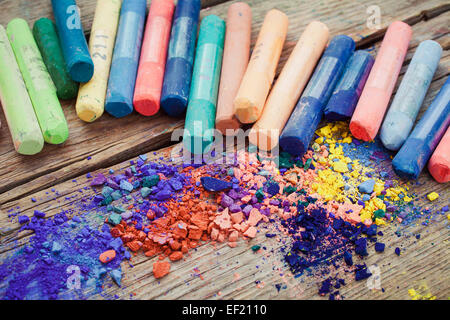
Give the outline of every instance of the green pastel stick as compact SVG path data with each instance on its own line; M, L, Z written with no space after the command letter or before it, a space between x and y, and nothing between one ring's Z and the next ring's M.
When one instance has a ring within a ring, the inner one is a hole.
M16 151L21 154L28 155L32 155L41 151L44 144L44 140L30 99L28 93L6 33L4 27L0 24L0 99Z
M41 18L34 23L33 30L33 34L36 42L42 55L44 62L57 90L57 96L61 99L73 99L77 96L78 88L78 84L72 80L68 72L60 44L55 25L49 18Z
M213 141L218 90L222 61L225 32L225 21L214 15L209 15L202 20L200 27L197 49L195 60L189 100L185 124L185 129L183 141L185 146L194 154L200 154L206 151Z
M31 100L45 141L52 144L59 144L64 142L68 137L68 127L59 101L56 94L56 89L46 68L38 48L35 42L31 31L26 21L22 19L14 19L7 25L7 33Z

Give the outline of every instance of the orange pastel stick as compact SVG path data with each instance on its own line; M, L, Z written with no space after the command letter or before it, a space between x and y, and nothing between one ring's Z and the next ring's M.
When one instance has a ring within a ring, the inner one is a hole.
M241 123L252 123L258 120L263 110L265 102L273 81L286 36L288 25L288 18L284 13L275 9L271 9L266 15L249 63L234 101L235 111L236 116Z
M174 4L173 0L152 0L147 20L147 24L143 42L136 82L133 105L136 111L143 115L148 116L154 115L159 111L162 86L164 77L166 58L170 35L172 19L174 10Z
M302 34L281 72L267 100L262 114L259 120L255 123L249 136L249 141L253 144L264 150L271 150L277 145L279 136L290 116L299 98L312 74L317 63L327 44L329 37L329 31L326 25L319 21L312 21L306 28Z
M248 64L250 53L251 27L252 20L251 9L246 3L242 2L233 3L229 8L226 23L226 31L223 60L221 74L220 85L216 115L216 128L224 134L233 134L235 130L239 128L240 124L234 114L234 100L239 89L240 84Z
M394 21L388 28L378 53L373 67L370 73L350 123L350 132L357 138L366 141L374 139L378 132L387 109L389 102L391 96L397 80L405 57L412 34L412 30L409 25L400 21Z

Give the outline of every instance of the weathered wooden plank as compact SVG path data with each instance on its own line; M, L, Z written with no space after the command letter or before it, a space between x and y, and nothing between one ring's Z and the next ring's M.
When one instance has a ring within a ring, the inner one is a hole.
M162 114L155 117L145 118L135 114L119 121L105 114L99 121L92 124L84 123L76 117L74 110L74 100L63 103L71 134L69 140L62 146L46 146L42 153L33 157L25 157L16 154L11 143L4 115L0 115L3 125L0 131L0 162L4 164L0 169L0 203L5 203L54 184L93 170L113 164L143 152L169 144L172 131L183 126L183 119L172 119ZM283 65L299 35L309 21L320 18L329 26L332 34L346 33L357 39L368 36L377 31L366 29L365 4L348 0L336 2L332 1L317 2L313 7L308 1L293 2L286 0L274 2L253 0L249 2L253 9L253 41L255 40L266 11L274 7L284 10L289 15L290 25L287 41L279 68ZM444 1L437 0L421 2L413 7L408 7L408 1L375 1L374 4L379 5L382 13L382 28L394 19L405 19L409 16L416 16L442 6ZM40 12L40 15L50 14L49 1L41 2L19 2L18 6L30 23L37 17L36 12ZM0 8L7 10L0 10L1 21L7 21L16 1L5 0L0 4ZM225 18L228 2L203 10L201 14L217 14ZM92 2L80 0L79 4L83 12L93 6ZM83 15L83 24L90 25L89 16ZM41 11L36 9L37 3L42 6ZM92 160L86 160L86 156L92 156Z
M11 20L18 17L25 19L32 25L37 20L42 17L53 18L53 14L50 0L46 1L9 0L1 0L0 5L1 9L0 14L0 24L5 25ZM93 20L97 1L87 0L76 0L77 4L80 8L84 30L88 33ZM226 2L227 0L201 0L202 8L207 8ZM152 0L147 0L148 6L149 6Z

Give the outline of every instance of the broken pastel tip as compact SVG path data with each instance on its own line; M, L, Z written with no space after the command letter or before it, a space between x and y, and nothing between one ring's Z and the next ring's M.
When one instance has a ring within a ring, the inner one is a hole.
M350 131L354 137L360 140L366 141L370 141L373 140L374 136L373 135L367 127L363 124L362 124L357 120L352 120L349 125Z
M56 126L53 126L44 130L43 131L44 141L50 144L60 144L66 141L69 135L69 132L68 127L66 122L64 120L64 123L60 123Z
M22 137L22 141L16 141L15 143L15 147L18 153L22 154L23 155L33 155L38 153L43 150L44 142L42 135L37 136L33 135L33 136L26 137Z
M410 130L413 126L413 121L409 118L405 117L402 113L394 112L390 112L390 118L385 120L380 130L380 138L384 146L388 149L394 151L399 150L408 137Z

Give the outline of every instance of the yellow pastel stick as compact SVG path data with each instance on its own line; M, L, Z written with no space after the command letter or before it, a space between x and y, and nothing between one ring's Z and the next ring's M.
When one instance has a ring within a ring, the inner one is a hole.
M117 30L121 5L121 0L98 0L90 37L89 48L94 64L94 75L90 81L80 85L76 106L76 111L79 118L87 122L92 122L97 119L103 114L107 87L113 51Z

